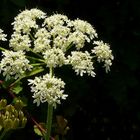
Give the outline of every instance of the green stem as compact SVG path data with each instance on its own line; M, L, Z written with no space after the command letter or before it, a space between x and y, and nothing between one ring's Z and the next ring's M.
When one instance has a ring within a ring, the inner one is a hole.
M46 125L47 130L46 137L45 135L45 140L50 140L51 130L52 123L53 113L53 105L52 104L48 104L48 108L47 117L47 125L46 123L47 127Z
M40 62L44 62L42 63L46 62L42 59L37 58L29 56L25 56L28 58L32 60L39 61Z
M47 122L46 125L47 132L45 138L45 140L50 140L51 132L52 121L53 115L53 105L52 104L48 104L47 118ZM54 68L50 67L50 72L51 78L53 75L53 69Z
M7 131L5 129L0 136L0 140L2 140L4 137Z
M21 79L29 77L37 74L42 72L43 71L45 70L42 68L37 68L39 69L34 72L28 73L30 74L23 75L23 76L19 78L10 85L9 87L12 87L13 86L21 80Z
M33 64L30 65L34 66L36 66L47 65L45 63L37 63Z
M7 49L0 47L1 52L2 51L6 51Z
M39 54L34 52L33 49L29 49L31 50L29 51L40 58L42 58L42 55Z
M70 43L66 49L67 52L73 45L72 42L71 45Z
M31 33L29 35L34 42L35 39Z

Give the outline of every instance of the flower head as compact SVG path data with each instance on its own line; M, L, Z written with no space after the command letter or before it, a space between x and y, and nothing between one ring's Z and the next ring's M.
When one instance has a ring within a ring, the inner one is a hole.
M68 42L67 40L68 44L72 44L75 45L76 49L79 50L84 47L86 39L86 37L82 32L76 31L72 33L71 33L68 38L68 40L67 38Z
M44 24L49 30L50 30L56 26L59 25L64 25L64 23L68 23L69 21L67 16L59 14L55 14L45 19Z
M35 35L35 38L33 51L36 53L38 53L43 52L51 48L50 41L51 43L50 37L51 39L51 36L49 32L44 28L41 28L40 30L39 28Z
M41 101L41 103L48 102L50 104L52 104L55 108L56 106L56 104L60 104L60 99L67 99L65 98L69 95L63 94L64 90L63 91L65 84L60 78L57 78L48 74L47 74L42 77L35 77L35 79L33 80L29 79L28 82L29 80L29 85L31 85L31 92L33 92L34 103L37 103L37 106L39 106Z
M28 58L27 60L23 51L19 51L15 52L11 51L4 51L3 53L3 57L0 64L0 72L3 72L3 76L6 76L6 80L10 79L11 78L17 79L18 78L22 76L23 76L23 75L26 71L30 71L32 68L32 67L29 63L29 62Z
M92 58L88 52L87 51L83 52L81 52L73 51L71 54L71 56L68 56L68 61L69 61L68 63L72 65L73 68L78 75L83 76L84 73L86 73L91 76L94 77L95 75L94 70L93 72L94 68L93 65Z
M66 63L65 62L66 59L62 50L58 48L53 48L48 50L47 50L42 54L45 56L43 56L45 60L45 62L47 65L47 67L52 67L61 66Z
M114 58L112 54L112 50L110 50L110 46L108 44L104 43L102 42L104 41L94 41L95 46L96 45L92 51L92 53L94 53L97 57L98 62L104 62L105 63L104 66L106 69L106 71L109 71L110 69L111 64L112 66L112 62L111 62Z
M41 77L37 77L33 80L29 79L29 85L31 85L31 90L33 93L34 103L40 104L41 103L47 102L55 107L56 107L56 104L60 104L60 99L64 99L68 96L62 93L65 91L63 91L65 83L60 79L56 78L53 74L52 69L66 65L71 65L76 74L82 76L86 74L89 76L95 77L94 66L94 61L103 62L106 71L109 71L112 64L112 60L114 59L110 46L102 41L96 41L98 36L95 29L91 24L86 21L78 19L74 20L70 20L66 15L58 14L54 14L51 16L46 17L46 14L40 10L33 8L35 9L25 10L15 17L15 21L12 23L14 31L9 42L9 46L15 51L7 51L3 52L3 57L1 61L0 68L0 72L2 72L6 79L23 77L27 74L24 72L32 70L32 65L36 68L29 74L34 75L39 72L34 72L34 70L38 70L38 66L39 67L44 70L44 65L50 69L50 74L51 75L47 74ZM0 40L6 41L6 36L0 28ZM33 63L30 66L28 58ZM85 46L90 43L88 50ZM89 49L92 44L94 47L93 49ZM25 56L25 51L28 56L27 60Z
M69 25L69 26L74 27L72 28L76 31L79 31L86 35L88 35L87 38L89 35L89 39L91 39L91 41L94 37L98 37L97 36L96 30L92 27L92 25L86 21L78 19L75 20L70 22Z
M36 24L36 19L44 19L46 16L46 14L40 10L36 9L33 9L29 10L25 10L22 12L16 17L15 16L15 20L12 24L14 25L14 30L17 32L21 32L29 34L29 33L31 30L31 28L33 28L37 29L38 27L37 22Z
M31 41L29 37L29 35L22 35L19 33L15 32L11 35L13 36L11 37L9 46L15 50L15 51L24 50L29 51L31 46Z

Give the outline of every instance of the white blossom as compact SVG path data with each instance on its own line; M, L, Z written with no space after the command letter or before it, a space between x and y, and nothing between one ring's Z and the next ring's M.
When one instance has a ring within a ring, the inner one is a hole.
M74 20L70 20L66 15L58 14L53 14L52 16L46 17L46 14L40 10L34 8L30 10L25 10L15 17L13 24L12 22L14 32L11 36L9 43L10 48L15 51L9 51L7 50L2 52L2 59L0 65L0 71L6 78L7 81L12 78L16 79L21 78L25 76L27 71L32 71L32 67L33 65L37 68L43 65L51 69L65 65L71 65L76 74L82 76L86 74L89 76L95 77L94 66L93 66L95 59L99 62L103 62L106 71L109 71L112 64L112 60L114 59L110 46L102 41L94 41L98 38L96 31L92 25L86 21L78 19ZM69 95L64 94L64 89L65 83L61 79L54 76L52 71L50 71L50 74L47 74L41 77L35 77L35 79L29 79L29 84L31 87L31 91L33 94L34 103L37 103L37 107L42 103L47 102L55 107L59 104L61 99L65 99ZM0 28L0 40L7 41L6 36ZM84 48L84 46L89 43L95 47L92 50ZM33 64L31 65L30 62L26 57L25 53L29 55L29 59L31 59ZM30 75L33 75L37 72L34 72Z
M70 33L70 28L69 28L65 26L59 25L58 25L54 26L54 28L50 31L52 32L50 32L53 37L60 36L65 37L69 35Z
M29 37L29 35L21 35L20 33L14 32L11 37L10 41L9 42L9 46L15 50L15 51L24 50L29 51L31 46L31 41Z
M44 60L45 58L45 62L47 65L47 67L52 67L63 66L61 65L65 64L65 60L66 60L65 56L62 50L58 48L51 48L53 49L46 50L43 54Z
M91 76L94 77L95 77L95 74L93 70L94 70L92 59L92 58L88 52L87 51L83 52L74 51L71 53L71 57L69 54L68 59L68 63L72 65L73 68L78 75L83 76L84 73L86 73Z
M37 103L37 106L39 106L41 101L41 103L48 102L50 104L52 104L55 108L57 104L60 104L60 99L67 99L65 98L69 95L63 94L64 90L63 91L65 84L60 78L57 78L48 74L47 74L42 77L35 77L35 79L34 80L30 79L27 81L29 81L29 85L31 85L31 92L33 92L34 103Z
M72 33L71 33L68 38L67 41L68 39L67 43L68 42L67 44L71 44L71 43L75 45L76 49L79 50L84 47L85 43L85 36L82 32L76 31Z
M37 29L38 27L37 22L36 24L36 19L44 19L46 16L46 14L40 10L36 9L33 9L29 10L25 10L22 12L16 17L15 16L15 21L11 24L14 25L14 30L17 32L21 32L29 34L29 33L31 30L31 28Z
M0 29L0 40L4 41L8 40L6 39L7 35L5 34L4 34L2 29Z
M38 19L42 19L46 18L46 13L45 13L42 11L38 9L34 8L30 10L29 11L30 17L34 20L38 18ZM28 14L28 13L27 12L27 14Z
M7 51L1 52L3 53L3 57L0 63L0 72L3 72L3 76L6 76L6 80L10 79L11 77L15 79L19 78L19 77L23 76L23 75L26 71L30 71L32 68L33 67L29 64L29 60L27 58L26 60L25 53L22 51L16 51L18 52L9 51L5 50Z
M54 48L58 48L62 50L64 52L66 52L67 48L70 44L71 42L68 41L67 37L58 36L54 38L53 41L53 46Z
M51 48L50 41L51 43L50 37L51 39L51 36L49 32L44 28L40 28L40 30L39 28L35 35L35 38L33 51L37 53L44 52L46 50Z
M64 23L68 23L69 21L67 16L60 14L55 14L51 16L47 18L46 18L43 25L44 25L50 30L56 26L59 25L64 25Z
M78 19L75 20L70 22L69 23L68 25L74 28L74 30L82 32L84 34L88 35L87 38L87 39L89 42L91 38L91 40L96 37L97 37L97 35L96 31L92 26L91 24L86 21ZM89 40L88 38L89 35Z
M112 66L112 62L111 62L114 58L112 54L112 50L111 50L109 45L107 43L103 43L103 41L94 41L94 43L96 46L92 49L92 53L94 53L97 57L98 62L104 62L105 63L104 66L106 69L106 71L109 71L110 69L111 64Z

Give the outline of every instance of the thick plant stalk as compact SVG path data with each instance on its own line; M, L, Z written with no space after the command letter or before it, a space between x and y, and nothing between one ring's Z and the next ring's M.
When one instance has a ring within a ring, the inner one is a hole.
M48 108L47 117L47 125L46 123L47 127L45 128L47 128L47 132L45 138L45 140L50 140L51 130L52 122L53 112L53 108L52 104L48 104Z

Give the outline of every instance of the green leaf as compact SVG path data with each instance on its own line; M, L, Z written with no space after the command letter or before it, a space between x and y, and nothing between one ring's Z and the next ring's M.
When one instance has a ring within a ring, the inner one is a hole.
M37 125L34 125L34 131L37 135L42 136L46 135L45 134L44 130L45 132L45 123L39 123L39 125L40 125L42 129L44 129L43 133L40 129L39 129Z
M35 124L34 127L34 131L37 135L42 136L43 136L41 132Z
M35 75L45 70L43 69L45 68L40 67L36 67L38 68L34 68L31 72L26 73L24 77L27 77Z
M15 87L11 90L16 94L19 94L22 90L24 88L19 85Z
M22 84L20 81L18 82L13 86L11 88L12 92L16 93L14 94L18 94L22 91L23 87L20 85Z

